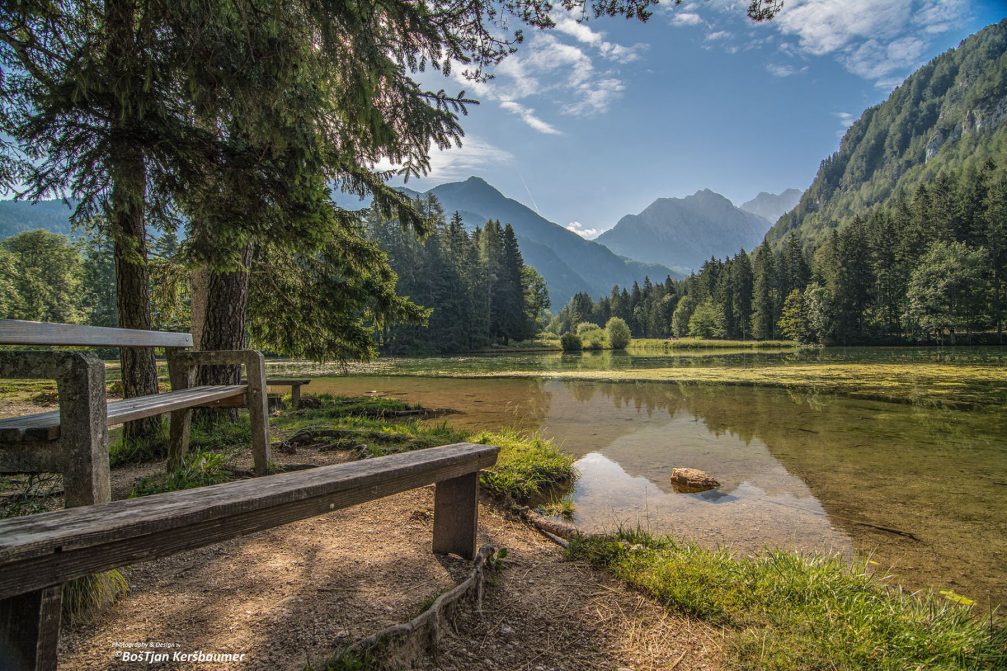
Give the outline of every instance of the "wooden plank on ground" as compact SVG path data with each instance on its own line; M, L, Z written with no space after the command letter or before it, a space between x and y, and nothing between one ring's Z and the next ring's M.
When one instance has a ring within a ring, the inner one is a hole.
M64 582L70 579L219 542L440 481L457 478L495 464L499 447L463 443L206 487L10 519L0 521L0 599Z
M162 332L133 329L101 327L4 319L0 321L0 344L19 345L86 346L119 347L164 347L187 348L194 346L191 333Z

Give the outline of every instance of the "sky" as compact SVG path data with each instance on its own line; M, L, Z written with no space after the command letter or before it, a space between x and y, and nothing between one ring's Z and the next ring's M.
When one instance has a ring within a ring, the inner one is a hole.
M707 187L740 204L762 191L777 193L791 187L808 188L822 159L837 150L844 130L868 107L883 101L912 71L976 31L1007 16L1007 0L787 0L775 20L757 25L745 16L748 0L687 0L679 5L661 4L647 23L607 18L578 21L578 15L555 13L556 29L526 32L525 43L493 70L494 78L485 84L465 81L457 67L451 81L422 82L451 93L461 90L481 101L461 120L466 134L462 147L432 154L432 171L422 179L409 179L408 186L419 190L476 175L550 219L592 239L627 214L639 212L658 197L681 197Z

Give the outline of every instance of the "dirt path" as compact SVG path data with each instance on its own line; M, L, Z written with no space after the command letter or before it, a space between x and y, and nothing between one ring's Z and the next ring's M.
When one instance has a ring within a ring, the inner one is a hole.
M244 538L126 569L132 593L91 623L66 626L61 643L61 668L79 670L143 668L146 664L117 660L118 644L152 642L170 646L157 651L245 653L241 663L170 663L158 668L215 669L303 669L307 661L318 662L347 643L418 615L422 602L448 589L467 574L468 562L431 555L433 489L427 487ZM504 570L488 589L482 616L463 614L456 633L445 638L438 659L424 661L424 669L668 669L681 658L675 669L716 669L717 633L704 625L668 616L662 609L587 566L565 561L559 548L520 522L507 519L494 506L481 506L481 542L509 548Z

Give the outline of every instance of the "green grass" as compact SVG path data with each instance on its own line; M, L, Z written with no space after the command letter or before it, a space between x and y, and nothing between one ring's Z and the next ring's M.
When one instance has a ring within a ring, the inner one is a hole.
M576 477L572 456L562 452L551 442L539 436L522 434L517 432L482 432L471 437L472 442L495 445L501 448L497 463L492 467L483 471L481 477L481 487L494 496L526 505L537 501L561 488L568 487Z
M852 567L839 556L806 556L785 552L766 552L749 558L736 558L724 551L711 551L638 532L621 532L613 535L576 538L570 545L569 556L603 568L660 602L669 611L694 617L723 628L728 668L773 671L823 671L984 670L1007 669L1007 631L987 615L957 601L932 594L911 595L887 586L867 573L862 565Z
M220 452L197 451L187 454L180 468L167 473L159 473L141 478L134 485L130 493L130 498L170 491L175 491L222 483L233 479L232 472L227 468L228 456Z
M86 576L64 583L62 594L62 608L64 617L71 620L87 620L128 593L129 586L127 580L117 568L100 573Z
M113 468L127 464L145 463L166 459L168 451L168 425L166 420L162 420L160 430L152 436L127 441L121 434L118 438L110 443L109 450L110 466Z

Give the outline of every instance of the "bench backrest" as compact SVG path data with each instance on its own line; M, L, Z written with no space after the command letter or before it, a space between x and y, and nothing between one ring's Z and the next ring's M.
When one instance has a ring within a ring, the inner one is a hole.
M80 325L3 319L0 323L0 345L92 346L97 347L155 347L188 348L194 347L191 333L179 333L120 328L97 327Z

